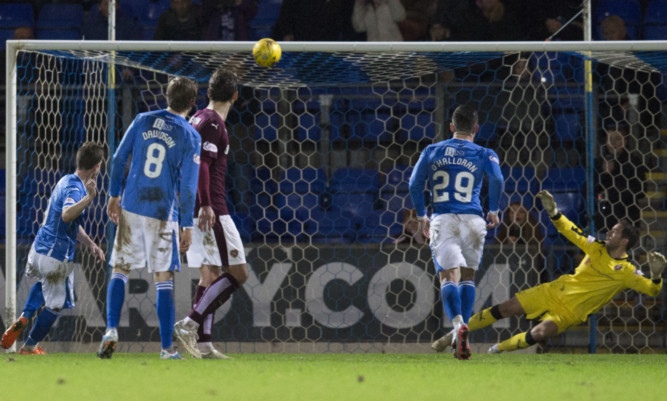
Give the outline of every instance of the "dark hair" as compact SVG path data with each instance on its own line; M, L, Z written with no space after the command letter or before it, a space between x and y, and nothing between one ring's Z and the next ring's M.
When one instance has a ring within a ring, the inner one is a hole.
M101 162L104 156L104 148L100 145L96 143L92 142L86 142L78 149L76 157L76 163L77 169L82 170L88 170L92 168L97 164Z
M231 101L234 95L238 90L238 81L235 73L221 68L215 71L209 80L209 84L207 94L210 100L215 101L224 102Z
M639 228L632 224L629 220L624 218L619 221L622 227L621 237L627 239L628 241L626 248L626 250L630 250L637 244L639 240L640 232Z
M175 77L169 81L167 89L167 103L170 108L179 113L185 112L190 110L194 104L197 93L197 84L191 79L184 77Z
M472 134L474 130L474 126L478 124L478 114L476 110L466 105L462 105L457 107L454 112L452 117L452 121L454 125L455 132L466 133Z

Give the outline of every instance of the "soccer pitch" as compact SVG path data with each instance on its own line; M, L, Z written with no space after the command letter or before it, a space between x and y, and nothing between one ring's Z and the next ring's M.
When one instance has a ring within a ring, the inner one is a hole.
M0 359L0 392L3 400L13 400L42 398L52 400L218 400L461 400L567 400L633 400L652 401L665 400L664 385L666 376L667 355L616 355L528 354L474 355L471 361L459 361L446 354L231 354L234 360L160 360L157 354L117 354L110 360L99 360L92 354L51 354L43 356L4 354Z

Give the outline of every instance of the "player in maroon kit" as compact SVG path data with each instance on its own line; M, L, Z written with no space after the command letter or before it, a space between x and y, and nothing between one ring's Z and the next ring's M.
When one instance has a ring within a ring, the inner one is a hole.
M239 288L248 278L248 271L242 242L238 231L228 211L226 185L227 156L229 149L229 138L225 124L225 120L231 107L238 97L238 83L235 73L219 68L209 79L208 95L209 101L207 108L198 111L189 121L200 134L202 139L201 160L195 214L195 226L191 246L187 253L188 267L200 268L200 280L195 291L193 309L187 317L174 325L174 333L186 350L196 358L227 359L228 357L215 349L212 344L211 330L214 319L214 312L230 298L231 294Z

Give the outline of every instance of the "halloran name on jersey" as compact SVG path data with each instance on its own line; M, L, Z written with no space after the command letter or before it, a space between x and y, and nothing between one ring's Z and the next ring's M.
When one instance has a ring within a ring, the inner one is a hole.
M159 139L165 142L169 148L170 148L176 145L173 139L166 133L158 130L148 130L142 134L144 140L155 138Z
M463 167L474 173L479 168L475 164L464 158L456 157L445 157L432 163L431 166L432 170L436 171L440 167L451 165L458 165Z

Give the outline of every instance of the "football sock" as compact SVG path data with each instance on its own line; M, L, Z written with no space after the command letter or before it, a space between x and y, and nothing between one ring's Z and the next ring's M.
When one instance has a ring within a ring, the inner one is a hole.
M230 273L224 273L208 286L201 299L188 316L191 319L201 326L204 321L205 316L212 313L229 299L233 292L237 290L239 285L235 278Z
M449 281L445 281L441 286L441 299L443 306L443 308L450 320L453 320L456 316L461 315L461 299L459 295L458 286L456 283Z
M471 280L467 280L459 282L459 293L461 305L461 313L463 318L463 322L467 324L471 316L475 300L476 289L475 286L475 282Z
M213 312L204 316L203 320L203 324L198 327L198 342L209 343L212 341L212 325L214 320L214 316L215 312Z
M54 311L46 306L38 315L26 341L25 346L29 347L33 347L46 337L52 325L56 321L60 314L60 312Z
M493 306L485 309L471 317L468 324L469 330L472 331L480 329L488 326L494 323L501 318L499 312L494 311L499 308L497 306Z
M210 315L206 315L208 316L204 316L204 324L199 325L197 333L198 335L198 343L204 342L211 341L210 331L210 327L209 325L208 336L206 335L205 330L206 323ZM207 287L199 285L195 288L195 293L193 299L193 307L197 305L201 299Z
M44 303L44 300L41 281L37 281L31 288L22 313L22 316L30 320Z
M125 296L125 286L129 278L125 274L114 272L109 283L107 291L107 328L117 328L118 326L124 300Z
M175 321L175 310L173 290L174 289L173 280L168 280L163 282L156 282L155 284L157 291L157 299L156 306L159 324L162 349L166 350L170 353L174 353L172 337L173 333L173 328Z
M516 335L498 344L498 350L505 352L512 351L529 347L535 344L536 342L532 337L529 330L528 332L524 332Z

